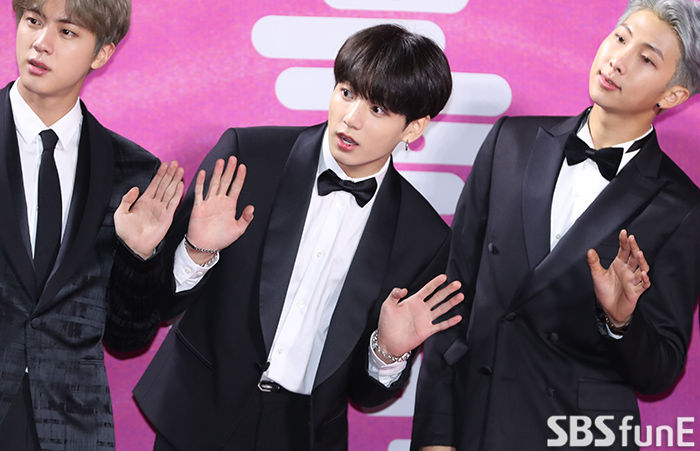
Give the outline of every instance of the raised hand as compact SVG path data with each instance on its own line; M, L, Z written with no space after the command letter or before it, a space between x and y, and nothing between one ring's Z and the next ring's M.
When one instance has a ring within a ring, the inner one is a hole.
M121 240L135 253L144 259L151 257L156 247L163 239L172 222L174 212L181 198L183 191L182 177L184 172L177 162L168 163L163 162L141 197L139 198L139 187L133 187L123 196L120 204L114 214L115 231Z
M649 288L651 284L648 274L650 268L633 235L628 236L626 230L622 229L619 235L620 246L616 257L608 269L602 268L597 252L591 248L587 254L587 259L593 280L595 296L613 325L620 327L629 321L641 294Z
M216 161L206 196L203 196L205 175L205 171L201 169L196 178L194 193L194 204L190 217L187 235L189 241L199 248L214 250L222 250L238 239L245 231L253 218L254 209L252 205L246 206L237 220L236 215L236 209L239 196L244 183L246 172L246 165L240 164L236 170L237 161L236 157L230 156L226 165L222 159ZM188 253L195 262L202 264L211 258L211 254L202 253L188 247Z
M434 320L447 312L462 301L465 296L461 293L457 293L448 300L444 301L462 286L458 280L435 292L447 280L447 276L443 274L434 278L413 295L401 301L409 292L404 288L394 288L383 304L380 313L377 338L379 347L386 352L397 357L419 346L429 337L435 333L453 326L460 322L462 318L459 314L436 324L432 324Z

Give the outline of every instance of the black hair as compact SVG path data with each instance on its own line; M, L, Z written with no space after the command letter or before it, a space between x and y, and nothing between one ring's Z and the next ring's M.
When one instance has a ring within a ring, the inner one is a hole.
M359 31L347 39L339 51L334 64L335 83L348 83L358 95L379 106L393 113L404 115L407 123L427 115L433 118L442 110L450 96L452 88L452 78L448 61L441 49L431 40L424 36L410 32L400 26L391 24L383 24Z

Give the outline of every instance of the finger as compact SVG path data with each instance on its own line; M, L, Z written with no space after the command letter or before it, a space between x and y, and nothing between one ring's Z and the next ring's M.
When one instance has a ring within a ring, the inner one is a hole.
M167 200L166 193L170 187L177 171L178 167L178 163L174 161L169 164L166 172L162 178L156 190L154 198L158 201L162 202ZM170 194L171 196L174 191L174 187Z
M203 189L204 181L206 176L206 172L204 170L200 170L197 175L195 183L194 192L194 205L197 206L203 201Z
M444 274L440 274L424 285L414 296L418 297L423 300L424 300L437 289L441 285L447 280L447 276Z
M636 262L638 267L643 271L649 272L650 268L644 256L643 252L639 246L634 235L631 235L629 238L632 255Z
M184 191L184 182L180 181L177 185L175 193L172 197L168 202L166 206L166 211L171 212L179 205L181 199Z
M254 217L254 207L251 205L247 205L243 211L239 219L239 224L243 226L243 233L252 221Z
M461 315L455 315L443 321L433 325L431 329L431 335L435 333L440 331L445 330L456 325L463 320Z
M621 229L619 236L619 242L620 246L618 251L617 258L621 259L623 262L627 262L629 259L630 251L630 247L629 240L627 236L627 232L625 229Z
M641 285L644 291L645 291L650 288L651 284L650 278L646 272L642 272L642 280Z
M166 172L168 167L168 163L162 162L159 168L149 184L144 192L144 196L150 198L154 197L157 188L161 180Z
M207 199L214 195L218 194L219 190L220 183L224 165L224 161L222 159L218 159L215 164L215 166L211 178L206 196L206 200Z
M403 288L393 288L392 290L385 301L391 304L398 304L399 301L407 295L407 289Z
M182 176L182 168L176 168L176 169L170 178L170 180L166 188L163 193L161 201L166 204L166 209L171 200L175 195L178 187L180 183Z
M221 182L220 190L219 194L224 195L228 192L234 174L236 169L236 164L237 160L235 156L230 156L224 171Z
M236 176L234 180L230 190L228 194L229 197L237 201L243 186L247 172L247 168L244 164L240 164L236 173Z
M432 309L443 301L449 296L456 291L461 288L461 283L458 281L453 281L448 285L435 293L427 300L426 299L426 304Z
M133 204L137 200L139 193L139 187L132 187L122 198L120 204L114 214L127 214Z
M443 315L449 311L464 300L464 295L461 293L459 293L454 296L448 300L444 302L438 306L431 312L433 319L437 318Z
M598 253L593 249L589 249L587 252L587 262L590 268L591 272L593 276L603 273L605 270L600 263L600 259Z

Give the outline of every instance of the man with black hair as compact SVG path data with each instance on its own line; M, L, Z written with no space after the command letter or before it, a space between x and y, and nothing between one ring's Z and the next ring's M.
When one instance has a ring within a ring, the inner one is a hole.
M149 286L162 281L161 315L165 319L186 312L168 336L133 393L157 433L155 450L244 449L278 450L335 450L347 448L347 400L363 406L376 406L393 398L406 383L411 354L430 334L458 323L459 316L432 324L463 299L461 295L450 296L459 286L458 282L447 283L443 272L449 244L450 230L424 198L393 168L391 152L418 139L431 119L441 111L451 93L451 74L446 57L432 41L393 25L379 25L350 36L339 52L334 67L336 83L330 102L328 122L311 127L270 127L229 129L205 159L167 237L165 249L151 260L152 271L133 276ZM206 173L211 175L204 196ZM237 204L249 206L236 213Z

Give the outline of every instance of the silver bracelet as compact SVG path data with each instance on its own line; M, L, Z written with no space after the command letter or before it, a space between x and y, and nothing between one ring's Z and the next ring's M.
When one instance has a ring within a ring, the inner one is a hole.
M370 343L373 350L381 357L394 363L403 362L407 361L411 354L411 350L398 357L390 354L385 351L379 346L378 341L378 330L375 330L371 336Z
M188 239L187 234L184 235L184 240L187 245L193 249L200 252L212 254L215 254L219 252L218 250L214 250L201 248L195 245Z

